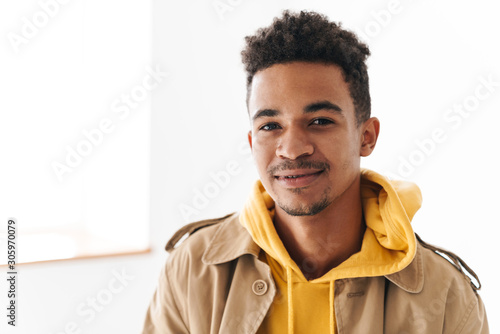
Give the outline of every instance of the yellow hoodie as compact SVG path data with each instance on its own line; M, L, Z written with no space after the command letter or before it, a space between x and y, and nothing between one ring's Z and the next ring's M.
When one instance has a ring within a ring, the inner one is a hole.
M364 216L367 227L363 239L361 250L336 267L332 269L321 277L308 281L297 265L291 258L280 239L273 224L274 212L274 202L259 180L255 182L253 190L241 212L240 222L249 232L254 240L265 252L261 259L269 264L278 292L268 314L257 333L336 333L334 305L334 281L343 278L383 276L397 272L409 265L415 256L416 248L415 238L410 222L421 205L421 194L419 188L413 183L401 181L392 181L370 170L361 169L361 193Z

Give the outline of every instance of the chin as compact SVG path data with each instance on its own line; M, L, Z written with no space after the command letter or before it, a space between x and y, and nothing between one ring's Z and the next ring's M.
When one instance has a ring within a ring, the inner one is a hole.
M290 206L284 205L279 205L281 209L289 215L294 216L313 216L323 211L330 203L326 201L321 201L323 202L319 202L309 205Z
M296 199L284 202L275 200L275 202L283 211L292 216L312 216L318 214L324 210L333 202L328 195L328 191L324 191L323 196L313 201L309 201L306 203L303 201L297 201Z

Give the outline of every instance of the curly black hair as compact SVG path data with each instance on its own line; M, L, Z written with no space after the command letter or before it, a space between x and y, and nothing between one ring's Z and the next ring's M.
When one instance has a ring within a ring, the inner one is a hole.
M284 10L281 18L275 17L271 26L259 29L254 35L245 37L246 47L241 53L247 76L247 105L250 94L252 80L257 71L263 70L275 64L281 64L296 61L302 61L335 64L342 68L345 81L349 84L350 95L353 100L358 125L370 118L371 106L367 68L365 62L370 53L369 49L366 44L360 42L355 34L342 28L340 23L330 22L326 16L315 12L301 11L299 14Z

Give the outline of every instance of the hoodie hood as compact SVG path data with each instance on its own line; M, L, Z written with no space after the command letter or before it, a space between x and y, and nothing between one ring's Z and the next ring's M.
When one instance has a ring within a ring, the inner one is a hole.
M416 241L411 224L412 219L421 206L422 199L420 189L413 183L405 181L393 181L373 171L366 169L361 169L361 193L364 216L367 228L365 232L361 251L352 255L349 259L321 277L309 282L318 282L333 279L366 276L378 276L391 274L400 271L410 264L416 253ZM261 180L254 182L253 190L243 208L240 218L240 222L249 232L256 243L269 255L285 268L289 266L300 281L307 281L296 263L292 260L280 239L273 224L275 205L273 200L262 185Z

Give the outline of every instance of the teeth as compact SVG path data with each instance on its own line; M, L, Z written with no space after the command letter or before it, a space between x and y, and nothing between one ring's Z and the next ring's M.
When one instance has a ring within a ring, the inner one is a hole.
M285 176L285 178L297 178L302 176L304 175L299 175L295 176Z

